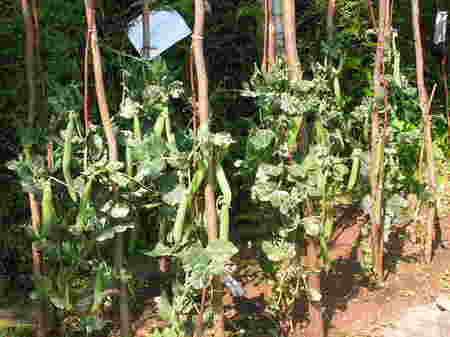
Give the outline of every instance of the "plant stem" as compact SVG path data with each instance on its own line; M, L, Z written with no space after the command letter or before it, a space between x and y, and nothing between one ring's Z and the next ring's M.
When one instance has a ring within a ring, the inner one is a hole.
M384 60L385 46L386 18L389 5L389 0L381 0L379 10L379 22L377 46L375 61L374 78L374 93L376 100L372 112L372 124L370 168L371 199L372 201L371 219L372 225L372 236L371 240L372 246L372 254L375 274L378 280L382 280L384 276L384 265L383 260L384 250L383 229L384 225L383 208L384 167L384 159L385 137L386 127L384 126L382 130L380 129L379 110L380 97L384 99L388 92L383 91L382 85L384 84ZM385 105L385 109L389 108Z
M335 23L334 23L336 12L336 0L329 0L327 15L327 37L329 42L333 41L334 40L335 32Z
M142 15L143 21L143 47L142 54L144 58L149 58L150 56L151 41L150 32L150 0L144 0L143 7L143 17Z
M283 0L283 18L285 46L285 54L286 62L288 66L289 76L290 80L293 81L301 79L301 64L299 60L297 49L296 38L295 6L295 0Z
M414 32L416 59L416 68L417 84L419 92L419 98L422 111L422 116L424 128L424 139L427 164L427 183L433 194L433 201L431 201L428 210L427 223L426 227L425 254L426 262L431 263L433 246L435 213L436 187L435 167L433 155L432 132L432 118L430 112L430 103L428 99L428 95L424 79L424 69L423 50L421 36L419 14L419 0L411 0L412 8L412 19Z
M28 88L28 128L32 129L35 125L37 114L37 107L36 102L37 98L36 83L36 72L37 62L35 52L36 43L37 15L33 21L32 13L36 14L37 8L30 8L28 0L21 0L22 15L24 19L26 35L25 44L25 56L26 72ZM38 235L40 228L40 207L35 195L32 191L28 193L32 220L32 230ZM47 334L47 329L45 309L45 300L40 298L40 308L38 312L37 319L38 326L36 332L38 337L45 337ZM32 247L33 273L36 281L41 280L41 258L39 250L33 242ZM32 144L25 144L23 149L26 160L31 162L33 153Z
M21 0L22 10L25 26L26 31L25 48L25 57L26 75L28 87L28 121L29 127L33 127L36 117L37 113L36 108L36 102L35 63L35 39L36 41L35 33L35 29L32 16L31 10L28 3L28 0Z
M204 25L205 15L204 0L195 0L195 19L194 30L192 36L192 45L198 85L198 111L201 126L209 122L208 80L206 70L204 54L203 41ZM215 173L215 165L214 158L208 158L208 173L207 182L205 188L205 208L207 220L208 236L209 241L217 240L218 236L216 207L215 192L216 188ZM223 292L223 284L219 277L214 277L212 282L214 291L213 303L214 321L215 337L225 337L224 321Z
M445 101L445 113L447 118L448 130L448 136L447 140L448 148L450 148L450 123L449 96L448 81L447 70L448 56L446 55L442 57L441 64L442 79L444 87Z
M317 240L309 237L306 241L306 251L305 264L312 273L307 277L308 287L315 290L320 293L321 285L319 264L320 262L318 257L320 248ZM314 302L309 299L308 303L309 323L304 332L305 337L324 337L325 335L324 323L322 315L321 304L320 302Z
M263 71L270 72L275 62L276 50L276 31L273 18L272 11L273 6L272 4L272 0L265 0L264 3L265 23L264 30L264 49L262 67Z
M98 38L97 34L95 18L95 0L85 0L86 12L88 28L91 33L91 46L93 58L94 72L98 105L105 134L108 142L109 156L109 161L119 161L117 143L113 130L107 102L103 78L102 61L99 47L97 42ZM127 282L123 278L122 271L124 263L124 245L122 233L117 233L115 245L115 267L119 280L118 280L120 292L119 304L120 310L120 328L122 337L129 337L131 334L128 301L128 295ZM117 193L117 186L113 185L113 192Z

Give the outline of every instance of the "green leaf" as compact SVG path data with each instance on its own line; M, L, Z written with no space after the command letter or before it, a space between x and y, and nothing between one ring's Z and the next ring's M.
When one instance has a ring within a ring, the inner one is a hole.
M157 304L158 310L158 312L161 318L165 321L170 321L173 319L172 315L173 309L170 303L166 292L164 289Z
M94 302L91 310L92 312L96 312L100 307L101 303L102 303L105 296L104 295L103 269L99 269L96 274L95 286L94 293Z
M112 171L117 171L121 170L124 166L124 163L119 161L111 161L107 164L106 168L107 170Z
M310 216L302 219L301 221L305 229L306 234L313 237L317 237L320 235L321 231L321 224L320 217L318 216Z
M157 178L166 167L166 164L164 160L160 158L155 158L155 159L148 161L144 162L138 169L135 179L140 182L144 180L146 178Z
M118 225L111 228L109 228L105 230L100 234L96 237L96 241L101 242L114 238L115 234L124 232L129 229L133 229L135 225Z
M253 186L252 189L252 198L255 198L263 202L267 202L270 201L271 193L279 186L274 182L259 182Z
M50 293L49 296L49 298L52 304L57 308L61 310L66 310L70 308L67 308L67 305L65 297L55 293Z
M249 137L249 142L257 151L262 150L269 146L273 141L275 137L275 133L271 130L265 129L259 129L261 130L257 130L256 134L252 136Z
M145 255L153 257L168 256L172 256L174 252L174 249L167 246L160 242L158 242L153 250L143 252Z
M205 253L204 249L201 244L201 243L197 242L192 245L189 249L182 250L178 255L178 256L181 260L183 265L191 266L196 264L192 262L198 260L195 258L202 256L206 256L207 260L209 260L209 259Z
M282 174L283 170L283 166L281 164L277 166L265 163L264 163L260 165L259 166L256 175L256 179L261 180L267 180L271 178L269 177L277 177Z
M175 206L180 203L183 199L186 192L186 190L183 185L179 185L171 191L167 193L163 194L162 199L164 202L171 206Z
M114 204L110 211L110 215L114 218L118 219L127 217L130 212L130 206L123 202L119 202Z
M313 288L309 288L308 291L310 300L313 302L320 302L322 298L322 296L320 292L320 290Z
M209 125L209 121L203 121L200 125L199 129L198 136L201 141L205 141L208 139L209 139L210 134Z
M120 187L126 187L130 181L129 177L119 172L115 172L111 174L109 176L112 181Z
M307 173L305 169L305 166L297 164L291 164L287 166L287 168L288 174L294 178L303 178L305 177ZM294 179L293 179L294 181L296 180Z
M272 192L270 196L270 201L272 205L272 206L277 208L281 206L288 201L289 197L289 193L286 191L282 191L278 190L273 192Z
M271 241L262 241L262 249L265 254L270 261L274 262L278 262L282 261L287 260L295 256L295 244L290 242L284 241L279 242L275 243Z
M395 194L389 198L386 202L386 209L391 213L397 215L401 215L399 214L404 213L404 210L408 208L409 204L408 199L404 198L399 194Z
M229 241L219 240L214 240L209 242L208 246L206 247L206 251L211 258L216 258L219 256L227 258L230 258L238 252L238 250L233 243Z

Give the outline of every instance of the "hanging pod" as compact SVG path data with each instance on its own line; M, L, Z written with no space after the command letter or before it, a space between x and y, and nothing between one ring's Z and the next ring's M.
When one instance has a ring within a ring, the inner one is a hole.
M89 203L91 200L93 183L95 179L95 175L91 175L93 176L90 176L84 188L77 217L76 220L75 228L77 233L80 233L85 229L88 215L86 214L88 209Z
M177 243L181 241L183 232L183 227L188 207L190 206L193 197L200 187L206 175L207 170L206 166L200 163L198 168L188 188L185 192L184 196L178 208L174 226L173 234L175 242Z
M56 211L54 206L53 197L53 193L51 183L50 181L46 181L43 186L43 196L41 205L42 211L42 216L41 235L44 237L48 236L51 231L53 226L57 219Z
M218 163L216 166L216 176L218 185L223 195L224 203L220 211L220 240L229 240L229 210L231 207L232 192L224 170L222 164Z
M361 160L360 155L361 151L359 150L360 151L355 150L353 155L352 158L352 164L350 176L347 187L347 191L352 191L357 181L359 175L360 167L360 162Z

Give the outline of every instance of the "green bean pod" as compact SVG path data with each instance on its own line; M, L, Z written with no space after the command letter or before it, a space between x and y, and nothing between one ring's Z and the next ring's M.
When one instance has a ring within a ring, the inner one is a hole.
M65 181L67 186L68 192L73 201L77 202L78 198L75 190L73 180L71 174L72 149L72 139L74 134L75 128L75 115L72 113L70 114L68 126L65 135L65 140L63 156L63 173Z
M166 118L166 117L164 113L161 113L158 117L155 123L153 128L154 134L158 136L158 137L162 137L162 132L163 134Z
M139 117L137 114L134 114L133 119L133 128L134 138L139 142L143 141L142 140L142 136L141 125Z
M84 228L86 221L86 216L85 214L88 207L91 199L93 183L95 179L95 175L94 175L90 177L89 178L84 188L77 217L75 226L77 230L81 232Z
M359 173L360 165L360 159L359 155L354 155L352 159L352 165L350 177L348 182L347 189L349 191L351 191L355 185L356 184Z
M168 143L170 144L174 144L176 143L175 136L173 132L171 127L171 123L169 113L166 117L165 126L166 135Z
M330 264L329 257L329 253L327 241L325 238L326 237L321 236L319 239L320 253L321 256L325 266L326 271L330 270L329 269L329 262Z
M178 208L174 226L173 234L175 242L181 242L183 231L183 226L185 221L187 210L191 203L194 195L199 188L206 175L207 170L205 166L200 165L193 178L189 187L185 192L185 194Z
M134 176L133 159L132 152L132 148L127 140L125 155L126 169L127 174L129 177L133 177Z
M177 243L181 242L183 230L183 227L186 216L187 209L189 204L189 198L188 191L185 191L186 194L180 204L178 208L174 226L173 237L174 235L174 241Z
M52 227L55 223L57 218L56 211L54 206L53 197L52 187L50 181L45 181L43 188L43 196L41 205L42 211L42 220L41 233L44 237L48 235L51 231Z
M219 162L216 166L216 176L218 185L223 195L224 200L224 204L220 211L220 221L221 219L220 228L220 239L225 240L229 240L229 210L231 206L232 192L223 168L222 164Z
M103 302L104 297L104 288L103 275L103 271L99 269L96 274L95 286L94 293L94 300L93 304L91 308L91 312L95 313L95 312L99 311Z
M303 118L297 118L292 121L293 124L291 128L289 129L288 134L288 148L289 152L296 152L297 150L297 139L303 122Z

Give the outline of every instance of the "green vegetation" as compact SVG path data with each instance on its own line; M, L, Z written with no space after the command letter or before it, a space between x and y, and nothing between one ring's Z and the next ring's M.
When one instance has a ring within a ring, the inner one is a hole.
M437 85L431 99L432 152L425 146L423 107L416 79L416 61L412 37L411 5L405 0L394 4L391 20L397 31L387 31L382 62L382 80L376 88L376 71L378 1L374 5L374 18L366 2L337 0L333 35L327 35L327 0L302 1L295 10L299 62L297 74L279 49L269 72L265 67L264 1L224 1L207 5L204 36L192 38L202 41L207 73L201 73L197 51L192 55L188 38L151 61L140 57L128 41L122 24L142 10L126 1L117 1L117 6L100 0L96 12L99 53L95 50L95 41L84 41L87 30L84 1L39 1L38 22L34 81L26 81L26 27L18 1L8 0L1 4L0 61L0 125L1 178L3 203L0 209L1 251L0 273L12 276L34 274L31 292L13 289L5 301L0 300L0 330L26 336L32 325L38 336L45 336L44 321L52 328L65 327L64 336L105 336L119 326L104 313L120 307L122 335L127 334L128 307L139 310L141 288L158 288L157 315L169 325L149 332L149 336L220 336L218 319L223 321L222 279L231 273L241 248L256 247L258 261L273 289L273 297L267 307L275 321L272 335L296 334L295 328L285 331L296 319L295 306L299 300L319 306L324 295L310 278L331 271L341 257L334 249L341 209L354 208L372 219L361 226L357 242L364 254L358 257L366 275L377 278L376 258L369 248L376 217L380 217L382 240L388 242L396 224L410 223L421 238L425 257L427 229L417 216L421 210L437 209L438 216L447 215L450 141L438 60L428 53L434 19L430 2L420 4L423 27L425 83L430 90ZM199 20L192 0L162 1L151 6L178 9L191 27ZM433 158L436 170L436 186L432 186L427 174ZM47 314L46 318L14 309L22 305ZM30 85L36 88L37 103L30 109ZM106 88L103 96L98 84L98 65ZM85 49L102 58L84 58ZM374 195L374 179L381 186ZM249 330L235 336L253 336ZM103 99L110 116L105 119ZM371 202L378 195L380 203Z

